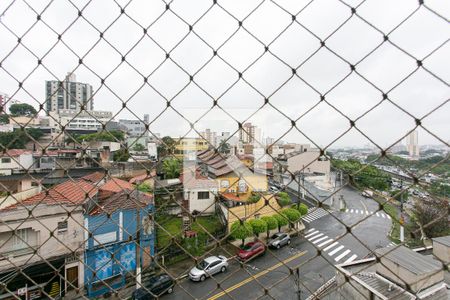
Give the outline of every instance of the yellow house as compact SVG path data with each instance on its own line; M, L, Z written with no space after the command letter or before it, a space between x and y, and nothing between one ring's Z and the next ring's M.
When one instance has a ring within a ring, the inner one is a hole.
M199 151L203 151L209 149L209 144L205 139L201 138L195 138L186 137L182 138L174 138L175 142L176 142L175 146L174 155L179 159L195 160L196 153Z
M268 184L267 177L263 174L253 172L246 166L235 156L223 157L223 156L212 151L204 151L198 154L198 155L203 173L207 173L208 177L216 180L219 187L219 192L224 195L231 194L245 202L253 192L266 192L268 188Z

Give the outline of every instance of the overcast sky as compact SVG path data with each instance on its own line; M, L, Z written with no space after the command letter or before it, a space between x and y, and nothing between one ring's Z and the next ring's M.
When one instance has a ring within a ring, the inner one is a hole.
M426 5L440 14L441 19L423 6L407 21L390 33L404 19L418 8L418 1L379 0L351 1L316 0L307 6L308 1L292 0L266 1L218 0L215 6L212 0L173 0L167 12L165 2L158 0L111 1L103 0L88 1L74 0L74 5L65 0L45 1L19 1L1 0L0 5L1 20L0 29L0 91L20 101L32 104L36 107L45 100L45 80L63 79L67 72L75 71L78 81L92 84L95 92L95 109L113 111L117 119L150 116L152 131L167 135L186 135L190 125L178 113L193 123L198 121L195 127L199 132L208 127L216 131L237 131L237 122L251 121L261 127L264 135L292 142L313 142L321 146L328 145L350 128L349 118L356 121L356 126L375 142L384 147L389 146L414 127L414 118L421 118L444 103L446 104L422 120L423 126L446 141L450 140L450 104L445 102L450 98L450 43L445 43L450 36L450 0L425 1ZM353 146L371 143L353 128L332 146ZM443 144L421 129L418 140L422 144ZM382 100L382 90L399 108L386 101L363 117L358 118ZM423 60L423 65L440 79L417 67L416 59ZM381 45L384 32L398 48L387 42ZM356 64L356 71L368 80L351 71L349 63ZM321 92L329 103L319 103ZM324 40L329 50L320 46L320 39ZM295 120L299 130L293 129L291 120ZM356 7L356 16L351 14L351 6ZM125 8L125 14L121 14L118 4ZM218 107L212 108L214 99L218 100ZM17 80L25 82L19 90ZM102 87L99 78L107 78ZM364 22L361 18L375 26L379 31ZM38 57L42 59L42 66L37 65ZM365 60L360 60L377 47ZM78 9L82 11L83 18L78 16ZM41 16L41 21L37 21L37 11ZM264 98L268 98L269 104L264 105ZM18 46L17 36L23 38ZM143 77L150 76L145 85ZM79 66L79 58L83 58L83 64ZM149 27L146 36L142 30ZM238 72L244 73L239 81ZM415 70L409 78L398 84ZM191 33L188 24L194 25ZM243 20L241 28L237 20ZM102 40L98 32L104 32ZM169 99L172 107L166 107ZM265 53L265 44L270 50ZM121 109L124 101L127 108Z

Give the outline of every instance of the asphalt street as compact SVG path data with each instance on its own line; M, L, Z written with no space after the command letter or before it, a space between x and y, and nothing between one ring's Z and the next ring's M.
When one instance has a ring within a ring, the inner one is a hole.
M376 248L388 246L391 244L387 236L391 226L391 219L383 212L379 210L378 203L371 199L363 197L360 193L349 187L344 187L341 192L346 203L346 208L341 211L333 211L310 206L308 215L303 218L306 228L302 236L292 238L291 245L278 250L268 250L264 256L256 258L247 264L242 264L232 257L229 261L230 265L228 271L208 279L204 282L193 282L186 278L182 280L180 285L175 288L173 294L162 296L167 299L255 299L259 297L263 299L298 299L298 289L303 300L335 275L335 265L340 263L349 262L366 257ZM290 193L294 201L298 201L297 193ZM299 267L299 281L295 271Z

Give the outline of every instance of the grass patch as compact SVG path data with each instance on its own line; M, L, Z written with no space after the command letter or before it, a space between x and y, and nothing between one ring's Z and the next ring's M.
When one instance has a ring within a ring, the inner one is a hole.
M156 222L163 228L157 227L157 248L161 249L169 245L170 245L172 238L181 239L182 235L182 218L180 217L165 215L156 218ZM213 215L214 216L207 216L197 217L195 222L193 222L191 229L199 233L206 232L212 234L220 230L223 226L217 216Z

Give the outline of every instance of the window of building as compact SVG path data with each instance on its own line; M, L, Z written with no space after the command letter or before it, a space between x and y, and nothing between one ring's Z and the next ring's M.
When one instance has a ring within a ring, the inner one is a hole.
M57 226L58 233L67 231L68 227L68 222L67 220L65 221L58 222L58 228Z
M28 229L26 228L24 229L19 229L14 232L16 233L13 233L13 244L16 249L24 248L27 247L28 239Z
M1 158L1 163L11 163L11 158L7 157L3 157L5 158Z
M200 200L209 199L209 192L207 191L200 191L202 192L198 192L197 198Z

